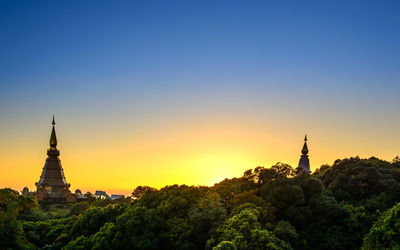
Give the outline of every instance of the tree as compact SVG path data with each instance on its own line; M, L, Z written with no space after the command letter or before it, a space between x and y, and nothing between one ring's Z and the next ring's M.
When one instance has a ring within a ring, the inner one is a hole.
M280 178L284 178L293 177L296 175L296 171L288 164L278 162L270 168L266 168L261 166L256 167L254 170L248 170L244 172L243 178L248 181L251 182L258 184L258 186L261 186L271 181L273 181Z
M207 240L226 219L227 215L227 211L223 206L223 201L219 194L215 192L207 192L203 198L199 199L197 203L192 206L188 213L188 218L189 224L194 225L191 235L189 236L191 241L195 243L196 247L203 249Z
M25 244L24 240L24 236L23 232L22 225L18 219L21 214L29 212L37 207L38 205L35 199L28 197L20 195L18 192L8 188L0 189L0 249L21 249L31 247Z
M270 231L263 229L259 221L260 219L260 214L258 209L249 208L243 210L239 213L235 215L230 218L219 228L218 228L217 232L219 235L217 239L208 243L219 242L227 241L232 242L236 249L291 249L289 244L279 239Z
M70 214L73 215L77 215L82 214L85 210L89 208L89 206L90 206L88 202L82 201L83 202L79 202L73 205L70 210Z
M270 168L275 171L277 175L277 177L285 178L292 177L296 176L296 171L288 164L283 163L279 162L277 163Z
M235 245L232 242L228 241L221 241L218 245L213 248L213 250L236 250L236 249Z
M3 211L0 211L0 249L19 249L23 248L24 245L23 240L23 232L22 228L21 223L17 220L15 215L11 213Z
M27 240L32 243L36 246L42 248L46 245L51 245L65 230L69 229L68 224L70 221L69 217L65 219L55 219L36 221L23 221L22 224L24 233Z
M232 179L226 179L220 182L221 183L214 184L213 190L217 192L222 198L224 201L225 208L230 209L232 205L231 201L235 196L236 195L242 193L243 191L247 191L252 189L254 185L254 183L252 179L240 178L234 178Z
M87 209L83 214L78 216L78 218L72 226L70 233L71 237L74 239L82 235L87 237L92 235L99 231L99 230L105 223L110 222L115 222L117 217L123 213L126 207L122 206L113 206L111 205L104 208L94 207Z
M138 199L142 197L146 192L151 192L156 191L156 189L148 186L139 186L137 187L136 187L134 191L132 193L132 198L134 199Z
M344 201L356 205L363 204L365 208L371 212L373 212L377 209L384 210L391 207L396 203L400 201L400 173L398 169L396 169L396 163L392 163L372 157L368 159L362 159L358 157L354 157L349 159L337 160L334 162L333 166L328 168L320 177L326 187L330 189L339 202ZM382 194L386 197L378 203L375 203L376 206L366 206L366 205L370 199L375 199Z
M351 244L353 248L357 248L363 244L363 237L367 234L373 223L377 218L376 214L371 213L362 206L355 206L351 204L343 204L342 202L341 206L342 205L345 215L344 221L346 225L347 232L346 234L349 239L349 244Z
M88 203L91 203L96 200L95 196L90 192L86 192L84 195L85 198Z
M9 188L2 188L4 189L0 189L0 210L7 212L13 213L14 214L18 217L21 213L26 213L31 211L37 209L38 205L36 199L32 198L33 197L28 197L21 195L16 191Z
M368 250L371 249L400 249L400 226L400 203L394 206L394 207L387 211L377 220L364 238L364 243L362 249Z
M158 249L162 246L160 240L159 236L164 225L164 222L155 209L149 209L142 207L135 206L127 209L125 213L118 217L115 228L116 233L112 243L115 248L124 249Z
M284 240L284 241L289 243L294 246L295 245L297 244L297 241L299 237L298 233L296 231L295 227L290 224L289 222L281 220L275 227L273 231L274 235L275 235L280 239Z

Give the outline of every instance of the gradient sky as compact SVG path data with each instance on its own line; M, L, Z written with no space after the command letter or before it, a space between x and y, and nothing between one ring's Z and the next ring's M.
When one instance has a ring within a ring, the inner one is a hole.
M323 164L332 164L335 159L353 156L369 157L374 156L389 160L400 154L400 3L395 1L218 1L0 1L0 187L9 187L20 190L27 185L31 190L39 179L45 161L51 129L51 116L56 115L58 143L65 174L72 190L79 188L83 191L106 190L112 193L130 193L138 184L159 187L172 184L211 185L227 177L241 176L245 170L259 166L270 166L278 161L297 166L305 132L309 135L310 162L312 170Z

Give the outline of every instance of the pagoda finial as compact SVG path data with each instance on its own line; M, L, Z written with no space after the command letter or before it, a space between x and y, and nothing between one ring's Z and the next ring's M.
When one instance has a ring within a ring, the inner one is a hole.
M303 148L302 149L302 153L303 155L307 155L309 151L308 148L307 144L308 138L307 140L307 135L305 135Z
M52 126L53 124L52 131L50 141L50 148L52 149L56 149L57 144L57 140L55 130L55 121L54 116L53 114Z

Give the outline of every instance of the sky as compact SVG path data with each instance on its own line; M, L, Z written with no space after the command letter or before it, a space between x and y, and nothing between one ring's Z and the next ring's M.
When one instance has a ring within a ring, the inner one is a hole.
M0 1L0 186L21 190L26 186L33 190L44 166L51 130L51 118L54 113L61 162L72 191L78 188L84 191L106 190L111 194L129 194L138 184L159 188L172 184L211 185L226 178L239 177L248 169L282 162L297 166L305 133L309 139L311 169L315 170L323 164L332 164L336 159L354 156L367 157L375 156L389 161L400 154L400 14L400 3L396 1L158 1Z

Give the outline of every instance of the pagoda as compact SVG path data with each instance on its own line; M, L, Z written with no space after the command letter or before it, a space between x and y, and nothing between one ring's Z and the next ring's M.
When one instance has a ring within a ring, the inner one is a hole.
M305 135L304 143L301 153L302 151L302 154L299 162L297 174L308 174L311 172L310 169L310 165L309 158L308 154L309 152L307 144L308 138L307 140L307 135Z
M70 185L71 184L67 183L59 157L60 153L57 147L57 141L55 129L55 121L53 116L51 137L50 138L50 147L47 151L47 158L40 177L39 181L35 183L37 190L34 195L37 200L42 200L54 202L67 201L71 201L75 200L75 195L71 193L69 189Z

